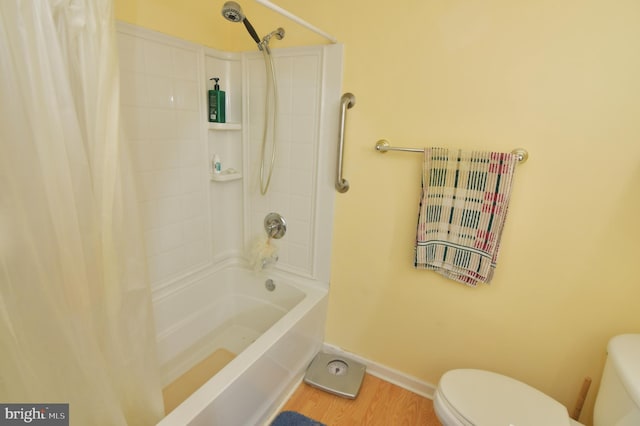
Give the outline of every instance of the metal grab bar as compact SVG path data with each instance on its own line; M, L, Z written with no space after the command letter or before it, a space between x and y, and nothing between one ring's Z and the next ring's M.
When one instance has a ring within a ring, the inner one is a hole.
M342 177L344 143L344 139L346 114L346 109L353 107L355 104L355 96L350 93L344 93L341 98L340 121L339 137L338 150L337 173L335 187L338 192L343 193L347 192L349 189L349 184L347 180Z

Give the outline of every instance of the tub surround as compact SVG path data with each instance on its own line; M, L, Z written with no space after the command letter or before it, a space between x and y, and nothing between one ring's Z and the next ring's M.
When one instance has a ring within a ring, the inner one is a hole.
M255 185L264 110L265 75L259 52L236 53L219 51L127 24L118 23L124 133L132 153L141 214L147 240L146 246L157 331L157 344L168 414L161 424L258 424L280 403L322 345L326 319L334 193L333 178L343 51L340 45L287 49L272 49L280 93L278 115L278 157L269 193L259 197ZM287 235L278 241L278 261L260 273L251 272L245 255L254 237L264 235L263 218L272 211L287 217ZM228 123L210 125L206 119L207 78L220 77L220 86L226 93L226 112ZM211 179L211 160L214 155L222 161L224 170L234 169L227 179ZM272 293L264 287L265 279L274 279L276 287Z

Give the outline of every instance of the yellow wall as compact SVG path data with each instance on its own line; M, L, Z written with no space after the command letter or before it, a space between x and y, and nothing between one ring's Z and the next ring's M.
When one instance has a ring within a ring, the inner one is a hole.
M356 94L356 106L348 112L344 174L352 186L348 193L337 195L327 342L435 384L445 370L460 367L486 368L513 376L543 390L572 409L584 376L595 378L582 420L588 423L610 336L627 332L640 332L638 264L640 260L640 59L640 3L635 0L610 2L587 0L513 2L509 0L412 1L328 0L317 2L282 0L275 2L337 37L346 47L343 90ZM412 269L413 242L420 185L420 155L374 152L373 145L382 137L399 146L439 146L501 150L524 147L531 153L528 163L519 166L494 283L474 289L447 280L432 272ZM244 50L253 48L245 29L220 18L221 0L117 0L118 18L221 49ZM283 45L323 42L320 38L251 1L242 1L248 16L261 35L280 25L289 31Z
M221 11L225 0L114 0L116 19L221 50L232 51L242 51L255 49L255 45L242 23L232 23L222 18ZM252 0L237 1L250 22L261 37L282 25L285 29L285 38L281 41L277 41L277 47L286 47L325 43L323 38L298 25L287 20L280 15ZM291 13L298 14L303 12L300 8L300 4L298 10L290 9Z

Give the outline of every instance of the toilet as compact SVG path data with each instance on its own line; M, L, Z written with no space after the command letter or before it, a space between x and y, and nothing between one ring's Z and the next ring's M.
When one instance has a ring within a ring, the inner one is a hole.
M474 369L457 369L446 372L439 381L434 398L434 409L438 418L444 426L580 426L581 424L570 418L566 407L533 387L509 377L492 372ZM608 355L594 409L594 426L640 426L640 334L626 334L612 338L608 345Z

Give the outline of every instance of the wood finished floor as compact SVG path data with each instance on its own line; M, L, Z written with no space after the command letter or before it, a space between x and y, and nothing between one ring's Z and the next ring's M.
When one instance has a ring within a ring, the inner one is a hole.
M295 411L322 423L328 426L353 426L357 425L376 426L443 426L436 418L431 400L392 384L366 373L359 395L355 400L351 400L339 397L301 383L280 411Z

